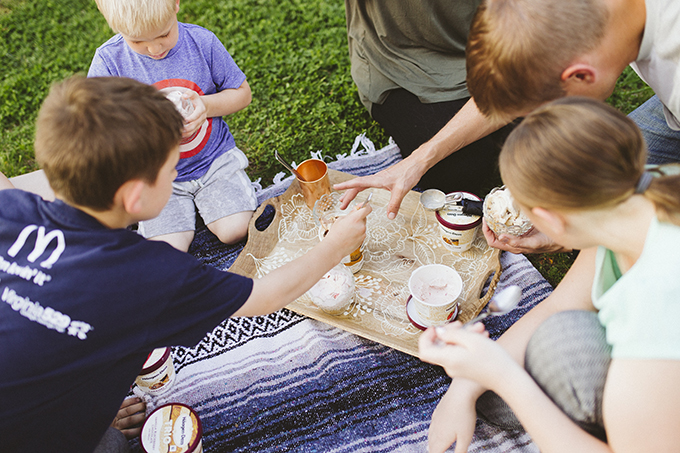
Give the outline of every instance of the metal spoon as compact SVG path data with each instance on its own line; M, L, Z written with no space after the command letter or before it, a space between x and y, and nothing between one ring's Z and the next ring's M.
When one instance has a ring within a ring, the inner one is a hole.
M448 203L456 203L462 200L462 193L454 193L448 196L440 190L436 189L429 189L422 192L420 196L420 201L423 206L424 207L429 210L438 210L444 207Z
M448 206L458 207L464 214L481 216L483 215L482 210L483 202L464 198L462 193L457 192L447 195L439 189L428 189L420 194L420 201L424 208L428 210L436 211Z
M280 157L277 150L275 150L275 155L276 159L298 179L302 181L306 181L306 179L295 169Z
M480 314L472 320L465 323L466 326L473 324L489 316L496 316L505 314L515 308L521 299L522 292L520 286L512 285L492 297L487 307L487 311Z

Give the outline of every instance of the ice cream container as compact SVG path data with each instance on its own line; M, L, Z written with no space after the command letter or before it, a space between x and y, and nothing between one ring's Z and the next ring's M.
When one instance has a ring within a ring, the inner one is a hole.
M140 438L141 446L146 453L202 453L202 428L200 420L195 411L188 406L180 403L170 403L156 408L147 418L142 427Z
M450 315L457 307L459 298L462 293L463 287L462 279L456 270L449 266L440 264L432 264L419 267L414 271L409 279L408 285L415 311L418 317L427 327L442 325L450 321Z
M333 268L320 279L307 293L313 304L325 312L331 314L342 314L353 300L355 291L355 280L349 268L341 263Z
M138 389L145 393L153 395L158 395L163 393L170 389L175 378L175 373L170 346L153 350L149 355L140 373L135 380Z
M460 206L448 205L434 213L438 222L440 227L440 236L445 245L454 252L464 252L470 248L476 236L482 221L482 217L465 213ZM467 192L460 192L464 199L480 201L482 200L475 195Z

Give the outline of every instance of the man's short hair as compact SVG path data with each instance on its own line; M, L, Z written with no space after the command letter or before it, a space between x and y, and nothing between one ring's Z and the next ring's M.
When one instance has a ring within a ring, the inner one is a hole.
M172 103L156 88L131 79L118 77L86 78L75 76L52 87L40 110L37 121L35 147L36 159L44 171L53 190L67 202L99 211L110 209L116 191L128 180L139 179L154 185L160 170L180 141L183 128L183 119Z
M153 30L157 30L165 26L168 22L176 13L176 8L177 0L96 0L97 6L111 28L116 33L121 33L127 36L136 37L140 36Z
M577 56L587 53L599 44L604 34L608 14L602 0L487 0L482 2L472 22L466 51L468 88L479 109L484 115L493 119L509 120L546 102L565 95L560 75Z

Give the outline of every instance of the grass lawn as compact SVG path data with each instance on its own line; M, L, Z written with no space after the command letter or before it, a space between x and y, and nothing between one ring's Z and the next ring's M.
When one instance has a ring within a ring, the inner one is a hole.
M351 78L346 36L344 6L341 1L301 0L278 2L263 0L226 0L218 2L202 0L185 0L181 3L179 21L198 24L212 30L224 44L246 75L253 92L253 102L248 108L229 117L228 122L237 144L248 156L251 162L248 172L252 179L262 178L263 187L268 185L275 174L284 169L272 156L276 148L289 161L302 162L313 151L321 150L333 160L337 154L348 153L355 137L363 131L379 147L386 145L388 138L361 105ZM93 0L0 0L0 157L0 171L11 177L37 169L32 146L36 114L52 83L77 73L85 74L96 48L113 34L99 13ZM628 69L621 77L610 103L626 113L631 111L650 96L653 92ZM532 256L532 261L554 285L571 263L570 256L559 254Z

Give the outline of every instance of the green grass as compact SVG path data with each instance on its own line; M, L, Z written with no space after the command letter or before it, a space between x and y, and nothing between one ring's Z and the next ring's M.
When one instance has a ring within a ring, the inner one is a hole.
M248 172L252 179L262 178L262 185L270 183L274 175L284 169L272 157L276 148L289 161L302 162L313 151L321 150L333 160L337 154L347 153L357 135L363 132L380 148L389 140L360 103L350 73L343 2L332 0L293 0L286 2L259 0L183 0L178 19L206 27L217 35L246 74L253 93L253 102L248 108L227 118L237 144L248 155L251 162ZM77 73L86 74L95 49L113 34L91 0L0 0L0 165L0 171L11 177L37 169L33 151L34 124L37 112L52 83ZM653 93L629 68L620 78L616 90L608 102L628 114ZM531 256L533 262L552 284L557 284L571 263L571 256L566 254Z
M333 1L303 1L275 2L259 0L241 0L221 1L188 0L181 3L179 20L207 27L217 35L246 74L253 93L253 101L250 107L227 118L238 146L250 157L249 175L254 179L261 177L264 185L270 183L277 172L285 170L273 158L274 148L290 161L300 162L310 156L310 152L320 150L329 156L348 152L356 135L365 132L379 147L387 144L387 138L361 105L350 75L343 2ZM52 83L77 73L86 74L96 47L113 35L92 0L0 0L0 64L3 74L0 84L0 170L10 177L36 169L32 146L36 114Z

